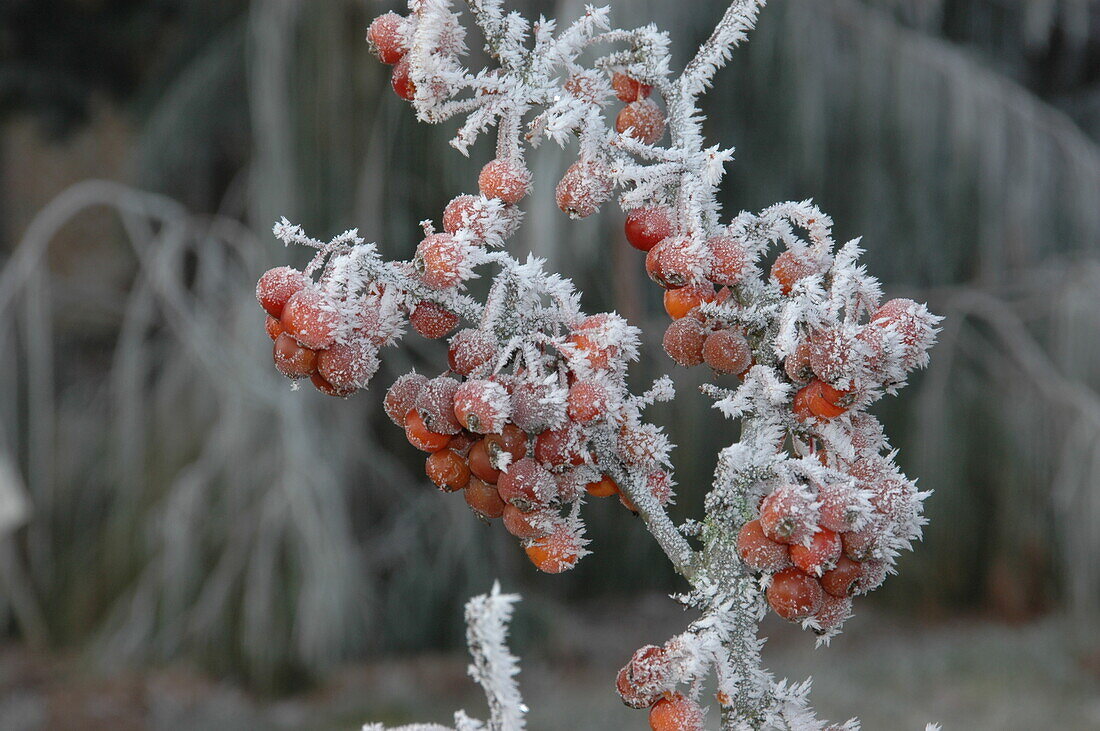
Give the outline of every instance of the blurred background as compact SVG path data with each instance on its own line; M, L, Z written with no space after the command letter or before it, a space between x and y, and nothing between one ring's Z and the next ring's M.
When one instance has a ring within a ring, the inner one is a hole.
M524 596L513 630L534 729L641 728L645 715L622 708L610 687L614 672L639 644L662 641L690 621L665 595L682 587L638 522L609 501L587 507L595 553L567 576L538 576L510 537L473 519L462 500L439 495L422 475L422 462L380 410L380 396L399 373L440 370L443 347L414 337L389 352L371 390L344 402L290 387L274 370L252 286L264 268L305 258L272 240L270 225L283 214L322 239L353 226L395 259L412 255L421 218L437 217L449 198L475 188L476 172L493 153L485 140L465 160L445 144L455 129L417 124L363 41L368 20L398 4L373 0L3 0L0 4L0 445L0 729L353 729L365 721L446 721L457 706L482 715L485 701L466 677L461 604L496 579ZM794 627L768 621L765 659L779 675L815 678L814 703L827 718L863 717L867 729L920 728L926 720L964 729L1100 728L1100 207L1100 3L1092 0L775 0L705 100L711 141L739 148L723 197L729 213L812 196L836 221L839 240L863 235L867 264L892 296L916 297L947 318L932 364L900 397L877 405L905 469L933 491L924 541L827 649ZM648 331L638 384L671 369L659 346L665 315L612 210L575 225L558 212L549 192L571 158L546 146L532 156L537 188L513 252L534 251L579 284L588 311L615 308ZM718 449L737 438L697 391L702 375L673 369L682 397L654 412L677 442L678 519L699 515ZM616 25L655 23L670 31L681 64L720 18L725 1L617 0ZM568 20L583 12L583 0L512 0L514 8Z

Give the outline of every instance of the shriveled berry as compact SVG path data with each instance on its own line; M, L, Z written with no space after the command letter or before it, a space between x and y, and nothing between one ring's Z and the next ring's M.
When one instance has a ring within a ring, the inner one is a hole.
M459 331L451 338L448 354L449 368L458 375L467 376L493 361L497 353L497 344L495 338L487 333L480 330L470 328Z
M528 557L539 570L553 574L561 573L574 567L582 555L584 542L580 535L566 522L562 521L557 524L549 534L530 543L525 550Z
M443 449L433 453L426 459L425 470L428 477L442 490L449 492L457 491L466 487L471 477L470 469L465 459L453 449Z
M818 580L794 568L787 568L773 575L765 596L773 611L784 619L795 621L812 616L820 610L824 600L824 593Z
M649 97L652 91L652 86L643 83L621 72L615 72L612 77L611 85L617 97L621 102L628 103L637 101Z
M403 428L405 424L405 417L409 410L414 408L418 397L428 380L424 375L414 372L410 372L399 377L388 390L383 402L384 410L394 424Z
M603 161L591 159L582 159L571 165L555 188L555 199L559 209L574 219L586 218L597 212L604 202L610 198L613 188L613 181L608 165Z
M745 277L748 265L748 256L743 243L730 234L720 234L709 238L706 243L711 255L710 268L708 275L708 279L715 284L733 286L740 284Z
M717 373L724 374L740 374L747 370L752 364L752 352L749 343L741 333L731 329L714 331L706 336L702 353L704 362Z
M665 114L656 103L648 99L628 103L620 112L616 119L615 129L621 134L629 132L632 136L644 144L651 145L656 143L664 136L666 125Z
M271 269L265 272L260 278L256 287L256 295L257 299L265 311L274 318L280 318L287 302L293 295L311 284L310 278L300 271L291 267L284 266Z
M655 206L643 206L631 210L626 217L625 228L626 237L631 246L643 252L647 252L673 233L671 218L667 208Z
M428 339L440 339L451 333L459 323L459 317L436 303L428 301L421 301L409 317L411 325L416 332Z
M826 528L820 528L807 543L799 543L790 545L790 558L792 563L803 572L815 576L820 576L826 571L834 567L841 554L841 539L836 533Z
M400 61L407 51L401 34L404 18L393 12L389 12L374 19L370 25L367 37L373 51L383 63L392 65Z
M624 666L619 672L616 678L616 689L625 705L635 709L647 709L659 699L661 693L653 692L647 692L632 684L628 674L629 666Z
M508 204L515 204L527 195L530 186L531 174L519 160L512 160L499 158L491 161L484 166L479 176L479 187L481 194L488 198L497 198Z
M852 596L858 587L859 581L862 575L862 564L851 559L845 555L841 555L837 560L835 567L822 575L820 580L823 590L834 597L845 597Z
M650 710L649 721L652 731L704 731L704 713L699 704L679 693L675 693L662 698L655 703Z
M375 347L364 339L359 339L347 344L335 343L325 350L319 352L317 362L318 373L337 389L352 391L366 387L378 369L380 364Z
M500 431L510 416L511 406L511 399L506 389L499 383L486 379L471 379L459 386L454 398L454 414L460 424L471 431L478 433L492 433Z
M508 532L517 538L526 540L540 538L547 535L553 526L553 512L546 509L538 509L527 512L521 510L513 504L505 503L502 513L504 526Z
M472 510L484 519L494 519L502 516L505 508L505 503L500 497L495 486L487 483L477 477L471 476L464 492L466 501Z
M327 348L334 343L342 318L335 302L316 288L309 287L300 290L290 297L283 309L281 319L285 332L293 337L303 346L316 350Z
M413 408L408 411L406 415L405 425L406 437L411 444L418 449L428 452L435 452L445 448L451 440L450 436L433 432L426 427L422 418L417 409Z
M572 420L581 424L590 424L605 417L609 408L610 398L607 388L600 381L590 380L578 380L570 387L567 404L567 413Z
M316 352L299 344L294 338L284 332L274 341L273 352L274 363L278 371L285 376L292 379L308 378L316 371Z
M765 535L759 520L753 520L744 524L738 535L737 544L738 553L742 561L750 568L757 571L775 572L784 568L789 565L790 561L788 546L772 540Z
M715 301L716 293L713 286L709 283L694 283L681 288L666 290L663 296L663 301L666 312L674 321L687 316L693 309L706 302Z
M670 324L666 330L663 339L663 345L666 352L672 359L682 366L689 367L697 366L703 362L703 352L708 333L705 327L697 319L685 317Z

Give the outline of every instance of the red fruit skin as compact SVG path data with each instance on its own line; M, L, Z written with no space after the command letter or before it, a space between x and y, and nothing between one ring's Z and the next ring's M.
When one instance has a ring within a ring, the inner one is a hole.
M644 144L654 145L664 136L666 125L665 113L651 100L646 99L629 103L622 109L617 117L615 127L621 135L631 129L631 135Z
M391 85L393 90L398 97L406 101L410 101L415 98L416 88L410 77L410 65L407 57L403 57L394 65L391 80Z
M447 233L438 233L427 237L418 244L413 263L423 282L434 289L446 289L455 286L461 282L461 260L463 255L462 248L453 236Z
M326 379L318 372L314 372L310 377L311 382L318 391L330 396L340 398L345 398L355 392L355 389L348 389L335 386Z
M449 368L455 373L462 376L468 376L478 369L490 363L495 357L497 353L497 345L495 341L490 335L475 329L467 329L458 332L452 339L448 353Z
M703 352L708 333L705 327L697 320L693 318L685 317L670 324L663 337L663 346L667 354L680 365L687 367L693 367L699 365L703 362Z
M811 506L812 501L793 486L784 486L778 488L764 498L761 504L759 521L765 535L777 542L789 544L800 543L811 536L816 522Z
M516 204L526 196L529 190L531 173L520 163L497 158L485 165L479 175L479 189L482 195L488 198L497 198L508 204Z
M312 280L303 273L291 267L277 267L267 271L262 275L257 283L256 292L257 300L268 314L275 318L281 318L283 310L290 297L310 284Z
M426 452L436 452L447 447L451 440L451 436L435 433L427 429L419 412L415 408L409 410L406 416L405 427L407 439L416 448Z
M390 65L395 64L401 60L406 52L400 33L403 18L395 13L389 12L374 19L369 28L367 37L373 51L383 63Z
M273 357L276 368L285 376L292 379L310 378L316 370L316 352L302 346L288 334L282 332L275 341L273 347Z
M317 366L319 374L337 389L351 392L359 389L366 388L379 366L375 348L367 341L360 339L348 344L336 343L318 354Z
M280 320L270 315L267 315L265 321L265 330L272 341L274 341L285 331Z
M584 455L582 451L576 426L570 424L560 429L544 431L536 437L534 454L536 459L541 463L551 469L562 469L570 465L577 466L584 463Z
M290 297L283 309L281 319L285 332L294 337L301 345L314 350L320 350L328 347L334 343L342 320L334 301L314 288L306 288L300 290Z
M536 539L526 546L525 551L532 562L538 569L546 573L556 574L572 569L580 558L580 550L579 539L571 531L567 524L560 523L546 536Z
M505 502L502 511L503 522L506 530L515 537L524 540L536 539L547 535L550 531L551 522L549 512L544 510L537 510L526 512L522 511L515 505Z
M806 277L818 271L819 265L811 259L808 253L798 254L791 250L784 250L777 258L772 267L771 276L779 285L783 295L789 295L797 282Z
M641 691L632 685L628 673L628 666L624 666L619 672L616 679L616 689L625 705L635 709L647 709L660 698L660 693L648 693Z
M752 351L750 345L743 335L733 330L719 330L709 334L705 340L702 354L704 362L718 374L742 374L752 366Z
M851 613L852 600L847 597L837 597L826 594L823 600L821 608L814 615L821 628L818 633L823 634L839 628Z
M498 483L501 472L494 465L494 461L489 452L489 439L485 438L474 443L469 452L468 459L473 474L487 483L494 485Z
M821 584L824 591L833 597L848 597L855 594L862 576L862 564L854 561L845 555L841 555L837 561L835 568L825 572L821 578Z
M586 491L594 497L611 497L619 492L618 484L609 475L603 475L599 481L586 483Z
M574 219L586 218L596 213L602 205L611 195L613 188L613 181L606 165L592 160L578 160L566 172L555 188L555 200L560 210Z
M467 503L473 511L485 520L500 518L503 514L505 507L504 501L500 498L495 486L491 485L472 475L464 491L464 495Z
M452 449L442 449L429 455L425 463L425 471L428 477L443 491L452 492L465 488L471 479L470 470L464 458Z
M626 237L631 246L643 252L647 252L673 233L672 225L668 209L661 207L640 207L632 210L626 217L625 228Z
M580 424L589 424L601 419L605 416L609 406L607 389L597 381L579 380L572 385L569 391L567 403L567 413L572 420Z
M503 500L525 511L529 511L546 506L556 492L556 482L549 471L532 458L523 458L510 465L506 471L501 473L497 486L499 494Z
M652 91L652 86L641 82L621 72L616 72L612 78L612 87L617 97L621 102L626 103L634 102L649 97Z
M713 286L708 283L696 283L677 289L665 290L663 297L663 302L666 312L674 321L686 316L696 307L706 302L713 302L717 296Z
M410 324L417 333L428 339L440 339L451 333L459 323L459 317L433 302L423 301L418 304L409 319Z
M812 537L808 545L802 543L790 545L790 558L795 567L808 574L819 577L826 571L832 568L841 554L842 547L840 537L834 532L826 528L820 528Z
M789 621L797 621L814 615L820 610L825 595L818 580L794 568L787 568L773 575L766 593L767 601L775 613Z
M689 238L672 236L660 242L646 253L646 272L652 280L666 289L676 289L697 281L705 270L705 263L700 257L700 253Z
M748 256L743 244L731 235L725 234L713 236L705 242L711 253L711 265L708 278L711 282L720 285L736 286L744 279L748 264Z
M656 702L650 710L649 720L652 731L704 731L704 716L702 708L695 702L678 693L667 695Z
M765 535L758 519L746 523L739 532L737 542L738 553L742 561L750 568L756 571L776 572L790 565L790 558L788 546L772 540Z
M417 399L428 381L426 376L413 372L399 377L387 391L383 404L387 416L399 427L404 428L406 413L415 406Z

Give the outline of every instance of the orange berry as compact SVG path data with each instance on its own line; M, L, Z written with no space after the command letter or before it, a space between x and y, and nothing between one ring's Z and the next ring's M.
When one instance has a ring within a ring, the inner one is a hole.
M465 459L453 449L443 449L432 453L425 461L425 470L428 477L442 490L451 492L465 488L470 480L470 469Z
M452 332L459 323L459 317L434 302L421 301L409 317L410 323L414 330L427 339L440 339Z
M855 593L862 575L862 564L853 560L845 555L841 555L837 560L835 567L823 574L820 581L824 591L835 597L846 597L851 596Z
M579 430L575 424L569 423L564 428L553 430L546 430L538 435L535 442L535 458L541 463L551 469L560 469L570 465L576 466L584 463L585 459L583 448L582 437Z
M387 391L383 404L386 413L394 424L404 428L406 413L415 406L418 397L429 380L421 374L412 372L403 375L396 380Z
M664 136L666 125L665 114L656 103L648 99L629 103L621 110L616 119L615 127L617 132L623 134L629 131L632 136L644 144L651 145L656 143Z
M318 373L329 383L339 390L350 392L367 386L380 365L376 349L366 339L356 339L349 344L335 343L328 348L318 353L317 364Z
M797 346L794 352L784 360L784 369L789 378L796 383L806 383L814 379L810 363L810 357L812 346L808 340L801 340Z
M663 346L666 352L674 361L683 366L690 367L697 366L703 362L703 352L708 333L705 327L697 319L685 317L677 320L670 324L663 337Z
M604 417L609 409L609 395L607 389L600 382L589 380L578 380L570 387L567 402L567 413L572 420L581 424L590 424Z
M666 290L663 297L665 310L674 321L684 317L696 307L705 302L712 302L717 297L714 288L710 283L696 283L678 289Z
M334 301L315 288L309 287L300 290L290 297L282 312L281 320L286 333L294 337L302 345L315 351L326 348L334 343L342 318Z
M533 458L523 458L509 465L507 470L501 473L497 486L500 496L506 502L515 505L522 510L529 511L539 507L546 506L556 493L557 486L552 474Z
M616 324L610 314L602 313L587 317L574 329L568 341L587 360L590 367L596 370L605 370L609 368L613 358L617 357L619 352L618 346L609 341Z
M803 572L815 576L821 576L825 571L834 567L841 554L842 545L840 537L834 532L826 528L820 528L811 538L809 544L799 543L790 545L790 558L792 563Z
M706 269L706 263L701 251L688 237L669 236L648 251L646 259L646 270L649 277L665 289L673 289L685 286L692 282L701 280Z
M275 341L284 331L281 321L277 318L267 314L265 321L265 330L272 341Z
M739 284L743 279L746 273L748 258L744 245L732 235L726 234L720 234L709 238L706 243L711 253L711 264L707 279L716 284L733 286Z
M271 269L267 271L260 277L256 287L256 296L263 309L271 316L277 318L281 317L283 309L291 296L312 283L309 277L297 269L285 266Z
M793 544L799 543L809 538L815 529L817 514L813 507L814 502L803 489L795 485L785 485L777 488L761 502L759 521L765 535L772 540L780 543Z
M718 374L742 374L752 366L752 353L750 345L744 336L739 332L727 329L713 332L708 335L705 340L702 353L704 362Z
M781 292L785 295L789 295L795 283L804 278L820 271L820 266L812 257L809 252L797 253L789 249L784 251L778 256L771 269L771 276L780 286Z
M310 377L316 371L316 352L301 345L287 333L281 333L274 342L273 351L274 362L277 369L285 376L292 379L298 379Z
M406 52L401 35L404 18L396 13L389 12L374 19L370 25L367 36L373 51L383 63L392 65L400 61Z
M460 424L471 431L479 433L495 433L502 429L510 415L511 399L505 387L498 382L486 379L471 379L461 384L456 391L453 403L454 414Z
M545 536L550 532L552 512L544 509L538 509L527 512L522 511L513 504L505 502L502 512L503 523L507 531L514 536L522 540L536 539Z
M623 667L619 672L616 678L616 689L625 705L635 709L643 709L648 708L661 696L657 692L647 692L635 686L629 676L629 665Z
M704 713L699 704L679 693L675 693L662 698L655 703L650 710L649 721L652 731L704 731Z
M318 372L314 372L310 377L311 382L317 390L327 395L340 398L345 398L355 392L356 389L345 388L341 388L331 383L327 380Z
M599 481L591 482L586 484L586 491L591 495L595 497L611 497L619 492L618 484L608 475L603 475Z
M758 520L753 520L744 524L738 534L737 543L738 554L743 562L750 568L757 571L775 572L789 565L790 559L787 545L772 540L766 536Z
M819 582L814 578L794 568L787 568L773 575L766 593L767 602L777 614L787 620L795 621L812 616L818 612L824 600L824 593Z
M527 195L530 186L531 174L518 160L510 160L497 158L485 165L479 175L479 188L482 195L488 198L497 198L508 204L515 204Z
M663 207L639 207L630 211L626 217L625 228L626 237L631 246L643 252L647 252L663 240L672 235L672 225L668 209Z
M580 558L583 546L581 538L564 522L559 522L549 534L533 541L525 549L527 555L534 565L541 571L554 574L563 572L574 567Z
M497 355L497 345L495 340L490 334L471 328L460 331L451 338L448 358L450 369L458 375L468 376L478 369L492 362Z
M652 91L652 86L643 83L621 72L614 72L611 83L612 87L618 99L625 103L634 102L649 97Z
M425 425L422 417L417 409L413 408L406 413L405 428L407 439L414 447L427 452L436 452L447 447L452 438L448 435L431 432Z
M487 520L502 517L505 507L505 503L500 497L495 486L487 483L476 477L471 476L464 491L464 495L467 503L475 513Z
M437 233L427 237L420 242L413 259L413 266L423 282L434 289L443 289L455 286L462 281L462 267L466 256L465 247L449 233Z
M560 210L574 219L586 218L597 212L602 204L610 197L613 189L613 181L607 165L601 161L590 159L576 161L566 172L555 188L555 200Z
M488 438L477 441L471 448L468 457L470 468L474 475L488 483L495 485L499 479L501 471L494 466L495 460L490 456Z

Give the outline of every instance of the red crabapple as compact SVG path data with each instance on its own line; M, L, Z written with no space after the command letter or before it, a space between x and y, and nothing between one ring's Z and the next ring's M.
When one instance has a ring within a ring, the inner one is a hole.
M809 340L801 340L791 355L787 356L784 362L784 369L789 378L796 383L806 383L813 379L813 372L810 364L811 346Z
M790 558L792 563L803 572L815 576L820 576L827 570L833 568L841 554L842 546L840 537L834 532L826 528L820 528L810 539L809 543L799 543L790 545Z
M284 332L275 340L273 348L273 357L276 368L285 376L292 379L298 379L310 377L316 369L316 352L299 344L294 338Z
M590 159L586 160L581 159L571 165L555 188L555 200L560 210L574 219L586 218L597 212L602 204L610 197L613 189L613 182L609 168L604 162Z
M423 282L434 289L443 289L455 286L462 281L463 268L466 255L466 247L450 234L442 233L431 235L422 240L418 246L413 261L413 265Z
M425 426L423 419L417 409L413 408L406 413L405 427L406 435L409 442L418 449L428 452L435 452L445 448L451 440L450 436L433 432Z
M291 267L284 266L268 270L260 277L256 287L256 295L257 299L265 311L274 318L280 318L284 307L291 296L312 283L309 277L298 270Z
M821 576L820 582L825 592L835 597L845 597L852 596L858 587L862 574L862 564L853 560L845 555L841 555L836 562L836 566Z
M572 420L581 424L590 424L605 417L609 408L609 401L610 397L607 389L602 383L592 380L578 380L570 387L567 402L567 413Z
M579 428L571 422L559 429L547 430L539 434L536 439L534 453L537 460L544 465L553 470L562 469L570 465L576 466L584 463L585 459L582 437Z
M851 612L852 600L847 597L837 597L829 595L825 595L820 609L814 614L814 618L820 626L820 633L826 633L837 628L847 619Z
M648 251L646 259L646 271L651 279L666 289L674 289L702 279L706 271L706 259L703 251L690 238L673 236L665 239Z
M674 361L683 366L690 367L697 366L703 362L703 351L708 333L705 327L697 319L686 317L671 323L666 330L663 339L663 346L666 352Z
M656 692L647 692L631 683L628 673L630 667L624 666L619 672L616 678L616 689L625 705L635 709L645 709L650 707L659 699L661 694Z
M817 524L817 512L816 507L804 488L796 485L785 485L775 489L772 493L765 497L761 504L759 520L764 533L771 539L780 543L795 544L805 541L812 535Z
M626 237L631 246L646 253L664 239L672 235L673 231L669 212L667 208L656 206L647 206L633 209L626 215L625 230Z
M500 431L510 416L511 400L507 391L501 384L490 380L475 379L467 381L459 386L454 397L454 414L460 424L471 431L478 433L492 433Z
M497 198L508 204L516 204L527 195L530 186L531 174L523 165L521 161L497 158L491 161L482 168L479 177L479 188L482 195L488 198Z
M665 114L656 103L649 99L628 103L620 112L616 119L615 130L621 134L629 132L635 138L646 145L652 145L658 142L664 135L666 126Z
M487 483L477 477L471 476L464 492L466 502L475 513L487 520L501 517L505 509L505 504L499 495L495 486Z
M863 512L859 507L858 497L854 489L848 485L836 483L822 486L818 492L820 524L830 530L843 533L856 529L863 522Z
M549 387L542 383L520 382L514 389L512 395L512 418L514 423L526 433L539 433L551 427L560 425L565 416L565 405L552 398Z
M664 648L653 645L646 645L635 651L625 667L629 684L635 689L644 692L659 693L671 686L673 668L668 653Z
M459 331L451 338L448 354L449 368L458 375L469 376L475 371L492 362L497 354L497 344L495 338L480 330L470 328Z
M773 611L784 619L795 621L812 616L820 610L824 600L824 593L818 580L794 568L787 568L773 575L766 591L766 598Z
M467 457L472 473L485 482L496 485L500 476L500 470L495 464L495 460L489 453L489 443L487 439L482 439L473 444Z
M428 477L442 490L449 492L457 491L466 487L470 479L470 470L464 458L453 449L443 449L429 455L425 463L425 470Z
M833 382L849 375L853 353L853 342L840 328L828 328L814 332L810 339L810 365L815 375L824 382Z
M586 483L586 491L594 497L611 497L619 492L618 484L609 475L603 475L600 480L592 482Z
M455 398L459 388L459 381L447 376L440 376L428 381L418 396L415 406L417 410L421 415L427 428L438 433L450 435L456 434L463 428L455 414Z
M459 317L436 303L428 301L419 302L409 318L410 323L414 330L427 339L440 339L451 333L459 323Z
M498 492L503 500L524 510L529 510L547 505L556 491L556 483L551 473L533 458L523 458L510 465L506 471L502 472L497 484Z
M708 279L715 284L733 286L737 285L744 279L748 264L748 255L743 244L736 238L730 234L721 234L710 237L706 243L711 255L711 261Z
M581 556L583 548L583 540L567 522L558 522L549 534L530 543L525 550L529 558L538 569L546 573L557 574L573 568Z
M342 318L335 302L316 288L310 287L300 290L290 297L283 310L281 320L286 333L292 336L303 346L316 350L329 347L335 340L342 322Z
M391 78L391 85L396 95L403 100L410 101L414 99L416 94L416 87L410 76L410 65L407 57L403 57L394 65Z
M578 354L585 358L592 369L603 370L610 368L612 360L619 354L617 327L623 323L622 319L607 312L586 317L574 330L568 341L574 347Z
M718 374L742 374L752 365L752 352L749 343L741 333L731 329L714 331L708 335L705 340L702 353L704 362Z
M356 389L348 388L341 388L331 383L323 377L320 373L315 371L310 377L311 382L317 390L327 395L339 398L345 398L355 392Z
M552 519L554 515L553 511L546 509L538 509L526 512L521 510L513 504L505 503L502 512L503 522L506 530L515 537L523 540L536 539L547 535L553 525Z
M652 91L652 87L637 80L621 72L614 72L611 83L612 87L618 99L622 102L627 103L634 102L649 97Z
M774 541L766 536L758 520L753 520L744 524L739 532L737 540L737 550L742 561L750 568L757 571L775 572L785 568L790 562L789 550L787 545Z
M806 277L817 273L821 270L821 266L809 251L799 252L788 249L779 254L771 269L771 277L778 283L783 294L788 296L796 283Z
M384 398L383 404L385 412L394 424L403 428L405 424L405 416L415 405L419 395L428 381L427 377L415 372L410 372L399 377L388 390Z
M389 12L374 19L370 25L367 37L374 52L383 63L392 65L400 61L406 52L401 33L405 18L393 12Z
M679 693L675 693L659 699L652 707L649 714L649 721L652 731L704 731L704 713L699 704Z
M365 388L378 369L380 364L376 349L368 341L360 339L347 344L335 343L327 349L319 352L317 362L318 373L339 390L353 390Z
M277 318L267 314L265 321L265 330L272 341L275 341L284 331L281 321Z
M871 522L859 530L841 534L844 553L854 561L865 562L875 557L885 532L885 527L880 518Z
M864 595L869 593L880 586L884 581L888 572L888 565L884 560L873 559L863 562L862 567L862 573L858 585L855 590L855 595Z

